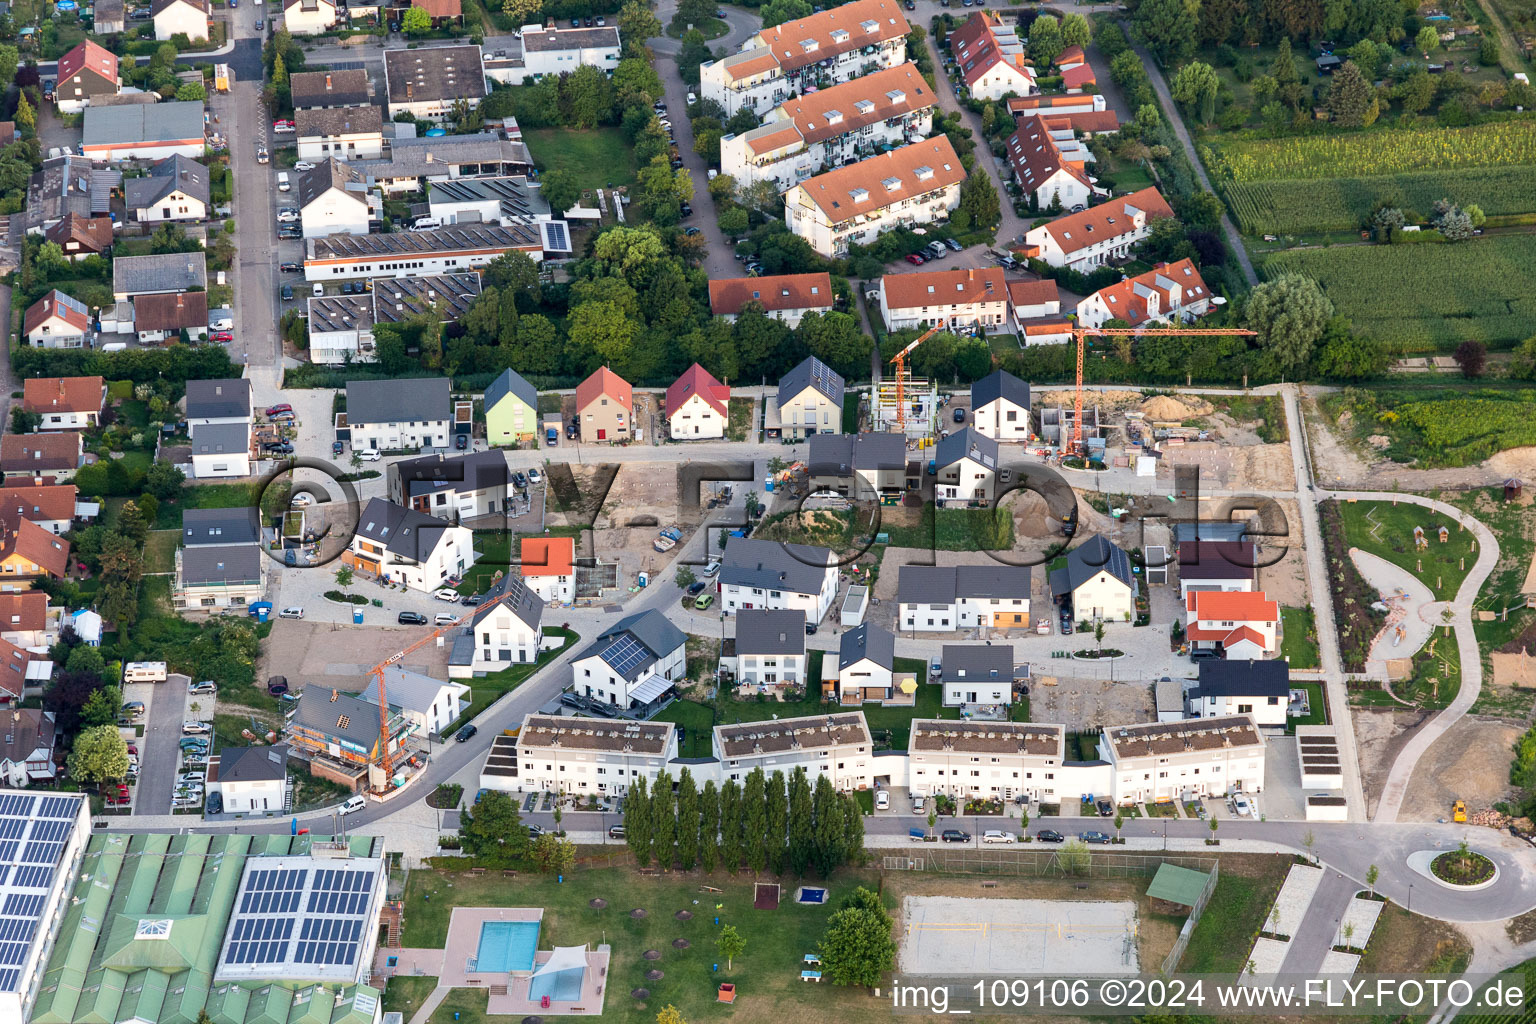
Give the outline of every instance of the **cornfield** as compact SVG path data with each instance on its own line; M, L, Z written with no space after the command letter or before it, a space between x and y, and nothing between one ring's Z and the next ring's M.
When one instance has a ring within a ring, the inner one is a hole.
M1466 243L1389 246L1374 245L1290 250L1274 255L1263 263L1266 276L1293 270L1317 279L1341 315L1347 316L1359 332L1376 338L1396 352L1450 351L1462 340L1479 340L1494 346L1516 342L1536 333L1536 293L1530 288L1530 267L1536 264L1536 235L1498 235Z
M1311 135L1291 138L1236 141L1206 153L1208 168L1221 179L1239 184L1282 179L1331 179L1342 171L1365 176L1389 175L1415 171L1536 164L1536 122L1512 120L1461 128L1384 130L1346 134Z
M1517 394L1492 398L1471 397L1410 402L1398 407L1396 425L1404 440L1412 439L1410 446L1426 465L1459 466L1476 464L1503 450L1536 444L1536 420L1529 415L1536 392L1522 391Z
M1536 212L1536 167L1520 166L1428 171L1391 176L1292 179L1226 184L1223 190L1234 217L1243 233L1293 235L1361 229L1377 203L1383 200L1401 205L1422 217L1428 217L1436 200L1445 198L1461 205L1477 204L1489 217Z

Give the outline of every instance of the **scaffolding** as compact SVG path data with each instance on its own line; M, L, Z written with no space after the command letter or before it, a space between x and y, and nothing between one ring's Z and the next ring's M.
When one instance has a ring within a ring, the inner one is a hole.
M914 439L930 437L937 433L940 408L936 383L925 379L908 377L902 382L899 389L896 380L883 380L875 385L872 403L874 431L879 432L903 432L906 437ZM902 394L902 399L898 402L898 389Z

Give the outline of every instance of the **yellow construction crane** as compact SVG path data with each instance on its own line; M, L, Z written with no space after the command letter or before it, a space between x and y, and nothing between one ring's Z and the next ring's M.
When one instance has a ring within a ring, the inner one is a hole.
M1073 332L1076 349L1076 375L1074 399L1074 419L1071 452L1077 455L1084 455L1082 423L1084 392L1084 362L1087 336L1111 337L1116 336L1143 337L1168 336L1255 336L1256 332L1250 330L1229 328L1074 328Z
M939 320L935 325L907 345L891 359L896 382L897 433L904 436L905 432L905 393L906 385L910 378L906 364L907 356L921 344L943 330L945 326L945 320Z

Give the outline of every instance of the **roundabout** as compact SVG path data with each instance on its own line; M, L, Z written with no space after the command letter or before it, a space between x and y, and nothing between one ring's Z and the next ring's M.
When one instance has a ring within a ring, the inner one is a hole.
M1481 891L1497 884L1500 878L1500 869L1492 859L1481 853L1469 849L1463 844L1459 848L1451 850L1420 850L1409 855L1407 862L1410 869L1448 890L1466 893Z

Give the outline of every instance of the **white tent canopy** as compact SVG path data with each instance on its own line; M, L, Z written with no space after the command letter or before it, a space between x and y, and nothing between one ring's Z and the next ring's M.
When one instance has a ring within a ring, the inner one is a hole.
M572 970L585 970L587 963L587 949L583 946L554 947L550 959L535 969L532 976L536 978L545 975L554 974Z

